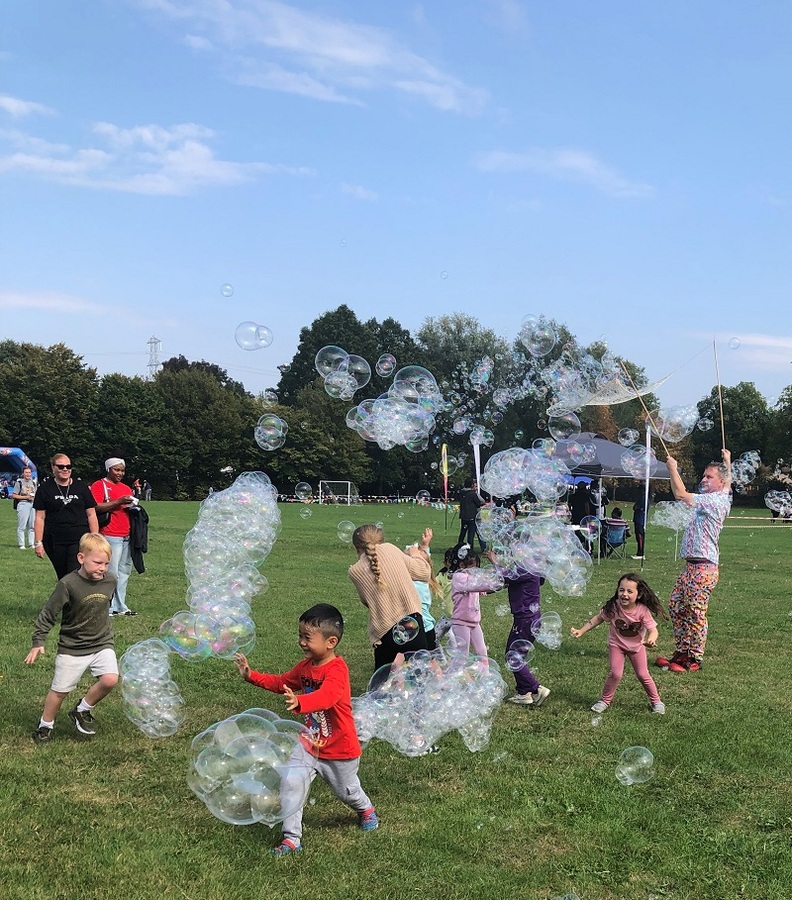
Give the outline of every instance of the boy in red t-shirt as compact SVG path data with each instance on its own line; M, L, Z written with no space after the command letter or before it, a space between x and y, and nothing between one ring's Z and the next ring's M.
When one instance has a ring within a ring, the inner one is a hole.
M311 731L314 741L315 755L306 754L300 788L306 796L311 779L318 773L340 800L358 813L359 827L365 831L376 829L379 823L374 807L360 785L358 770L361 753L351 706L351 689L347 664L335 652L344 630L343 618L336 608L328 604L316 604L300 616L298 642L305 658L282 676L252 671L244 654L237 654L235 660L238 670L247 681L266 690L285 695L287 710L304 715L307 728ZM302 813L301 809L284 819L282 843L271 851L277 856L301 851Z

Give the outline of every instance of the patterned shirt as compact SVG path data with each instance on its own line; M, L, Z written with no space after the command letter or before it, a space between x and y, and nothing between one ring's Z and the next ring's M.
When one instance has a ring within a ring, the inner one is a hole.
M684 531L681 546L681 556L687 559L696 559L705 560L717 566L719 560L718 537L731 507L730 495L728 491L718 491L692 495L693 499L692 517Z

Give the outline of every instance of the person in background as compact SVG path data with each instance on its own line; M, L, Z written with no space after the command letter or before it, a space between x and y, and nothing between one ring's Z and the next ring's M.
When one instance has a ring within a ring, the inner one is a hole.
M35 512L33 508L33 502L37 488L37 481L32 475L32 470L30 466L23 466L21 477L16 480L11 496L17 513L17 537L19 549L26 550L25 536L28 535L28 547L33 548L35 540L34 533Z
M645 491L642 486L633 506L633 528L637 546L636 554L632 558L635 560L641 560L645 559L645 532L648 512L647 499ZM652 500L651 494L649 498L649 504Z
M478 491L478 484L473 478L467 478L464 483L464 489L460 497L459 515L461 524L459 538L457 544L458 548L466 543L472 547L474 536L478 538L480 548L483 553L486 549L486 545L478 531L476 520L479 509L487 504Z
M110 573L118 580L110 610L110 616L136 616L136 612L129 609L126 603L127 587L132 568L132 559L130 545L130 508L136 503L132 491L122 480L126 471L124 459L112 457L105 461L106 477L93 483L90 488L92 494L97 503L97 513L101 517L109 514L109 520L100 529L100 533L108 540L112 553L109 569Z
M67 453L56 453L51 460L52 476L41 483L32 502L36 513L34 524L34 550L39 559L48 556L59 580L79 567L78 555L80 540L85 533L98 533L99 527L96 512L96 502L88 486L81 480L72 477L72 465Z

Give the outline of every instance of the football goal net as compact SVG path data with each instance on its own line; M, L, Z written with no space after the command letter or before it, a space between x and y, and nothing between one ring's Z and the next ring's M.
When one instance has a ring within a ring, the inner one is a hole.
M319 483L319 503L352 505L359 503L359 493L355 484L350 481L331 481L321 480Z

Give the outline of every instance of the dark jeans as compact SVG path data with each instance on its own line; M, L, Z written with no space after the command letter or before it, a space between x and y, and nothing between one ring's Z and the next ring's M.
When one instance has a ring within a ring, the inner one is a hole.
M477 528L476 519L470 520L461 520L461 527L457 546L467 543L472 549L473 545L474 537L478 539L479 545L482 552L487 549L486 543L482 538Z
M419 630L415 637L407 643L401 644L396 642L393 637L393 630L391 629L381 636L379 644L374 646L374 663L375 671L383 666L391 664L399 653L406 653L427 649L427 637L424 627L422 615L418 613L412 613L411 617L419 623Z
M51 538L45 534L43 538L44 551L55 569L58 581L67 574L78 569L80 565L77 559L77 554L79 550L79 539L72 543L53 543Z

